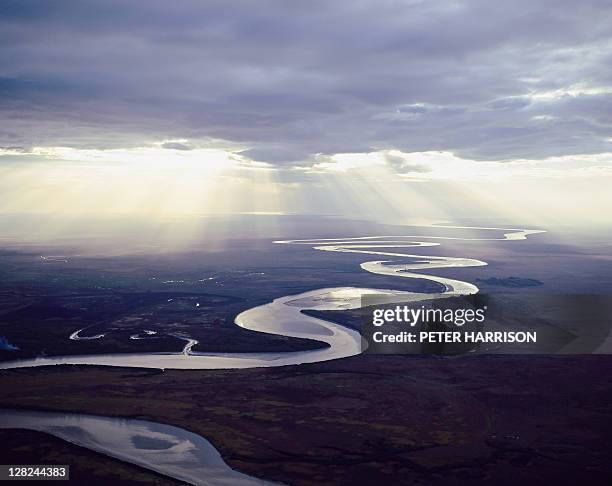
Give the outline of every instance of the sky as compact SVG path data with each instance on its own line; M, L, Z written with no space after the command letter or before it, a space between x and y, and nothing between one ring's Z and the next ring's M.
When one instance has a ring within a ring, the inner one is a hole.
M170 215L237 212L338 214L399 221L424 219L451 220L471 217L505 217L537 224L603 224L609 219L612 152L612 12L609 1L337 1L164 1L68 0L60 1L3 0L0 10L0 212L136 213L160 219Z

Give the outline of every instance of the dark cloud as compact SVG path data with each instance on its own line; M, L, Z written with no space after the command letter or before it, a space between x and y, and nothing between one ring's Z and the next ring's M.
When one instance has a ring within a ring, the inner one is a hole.
M167 149L171 149L175 150L188 151L193 149L193 147L188 144L177 142L166 142L161 145L161 147Z
M392 167L395 171L401 174L418 173L426 173L431 171L431 168L424 164L419 164L413 163L406 159L402 157L391 154L385 154L385 158L388 165Z
M59 1L5 0L0 11L0 146L64 145L103 148L145 144L153 140L222 138L249 148L244 154L265 162L292 164L318 154L384 149L408 151L445 150L476 159L542 158L553 155L610 151L612 78L610 72L612 25L608 1L521 1L504 4L484 0L435 2L415 1L288 2L267 0L251 2L187 0L169 5L166 1L70 0ZM533 93L558 92L554 95L533 97Z

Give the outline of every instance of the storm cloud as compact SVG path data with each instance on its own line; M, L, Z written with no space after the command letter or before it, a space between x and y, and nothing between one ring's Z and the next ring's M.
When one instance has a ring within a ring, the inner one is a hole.
M612 150L612 36L612 12L608 1L519 1L506 3L483 1L357 1L345 2L227 1L61 1L4 0L0 14L0 147L64 146L92 148L132 147L163 140L225 140L245 148L244 156L275 164L297 164L318 154L396 150L415 152L441 150L472 159L503 160L607 152ZM189 143L169 142L168 148L189 150Z

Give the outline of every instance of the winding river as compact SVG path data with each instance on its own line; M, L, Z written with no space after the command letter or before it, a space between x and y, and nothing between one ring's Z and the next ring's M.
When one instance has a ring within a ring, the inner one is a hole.
M471 283L417 272L431 269L482 266L487 263L472 258L433 256L400 252L401 248L423 248L437 246L437 242L420 240L471 240L475 241L522 240L530 235L544 232L539 230L444 226L443 228L502 231L503 238L468 238L414 235L400 236L371 236L329 239L285 240L274 242L279 244L310 245L317 250L346 253L356 253L410 260L402 264L387 260L365 261L360 267L370 273L431 281L440 285L441 291L434 293L420 293L382 289L347 287L324 288L278 298L269 303L242 312L234 320L238 326L255 331L291 337L313 339L327 344L325 348L307 351L274 353L199 353L191 350L198 341L185 337L187 343L181 353L138 353L49 357L0 363L0 369L66 364L169 369L221 369L283 366L324 361L352 356L362 352L363 344L359 333L343 326L304 314L302 310L343 310L360 308L363 294L379 294L388 302L429 300L478 293L478 288ZM24 428L48 433L70 442L195 485L238 485L267 484L229 468L214 447L203 437L173 426L144 421L76 414L29 411L0 410L0 428ZM77 329L69 338L75 340L103 338L103 334L81 338Z
M71 413L0 409L0 429L27 429L47 433L71 443L157 472L194 485L235 486L249 486L273 484L241 473L232 469L224 462L219 453L210 442L198 435L178 427L142 420L106 417L93 415Z
M313 246L316 250L347 253L356 253L405 259L411 259L406 263L396 263L386 260L367 261L361 264L361 268L370 273L415 279L423 279L439 283L444 290L437 293L421 293L382 289L347 287L322 288L295 295L280 297L269 303L246 310L234 319L238 326L254 331L291 337L313 339L327 344L325 348L307 351L252 353L201 353L190 350L197 343L189 338L183 352L139 353L127 353L49 357L0 362L0 369L67 364L168 369L231 369L280 366L319 362L347 357L360 354L364 346L359 333L343 326L304 314L302 310L315 310L322 311L355 309L361 307L361 297L366 294L384 297L386 302L412 302L478 293L478 287L468 282L415 272L421 270L482 266L488 263L476 259L457 257L433 256L399 252L399 248L420 248L438 246L438 242L420 241L414 239L461 240L472 241L525 240L529 235L544 232L540 230L446 226L442 228L503 231L503 238L469 238L415 235L397 236L371 236L329 239L284 240L275 243ZM79 337L79 330L70 335L70 339L97 339L103 336Z

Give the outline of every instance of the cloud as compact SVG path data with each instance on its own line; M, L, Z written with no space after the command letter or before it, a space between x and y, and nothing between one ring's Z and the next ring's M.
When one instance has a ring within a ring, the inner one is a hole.
M186 151L193 150L193 147L186 143L178 142L166 142L161 144L161 147L167 149Z
M423 163L411 163L408 159L403 156L390 153L386 153L385 158L389 166L391 166L396 172L401 174L412 173L424 173L429 172L433 169L427 165Z
M612 22L608 14L609 2L593 0L583 2L522 0L505 5L484 0L436 2L409 1L301 2L271 1L254 2L186 0L169 8L165 1L69 0L58 2L22 0L4 2L0 17L0 147L62 146L95 149L142 147L156 140L172 150L187 150L192 146L175 140L222 140L244 148L243 156L280 166L301 165L317 155L387 150L410 152L444 151L475 160L544 159L550 157L611 151L612 73L606 68L612 60ZM419 172L419 166L405 165L402 170Z

